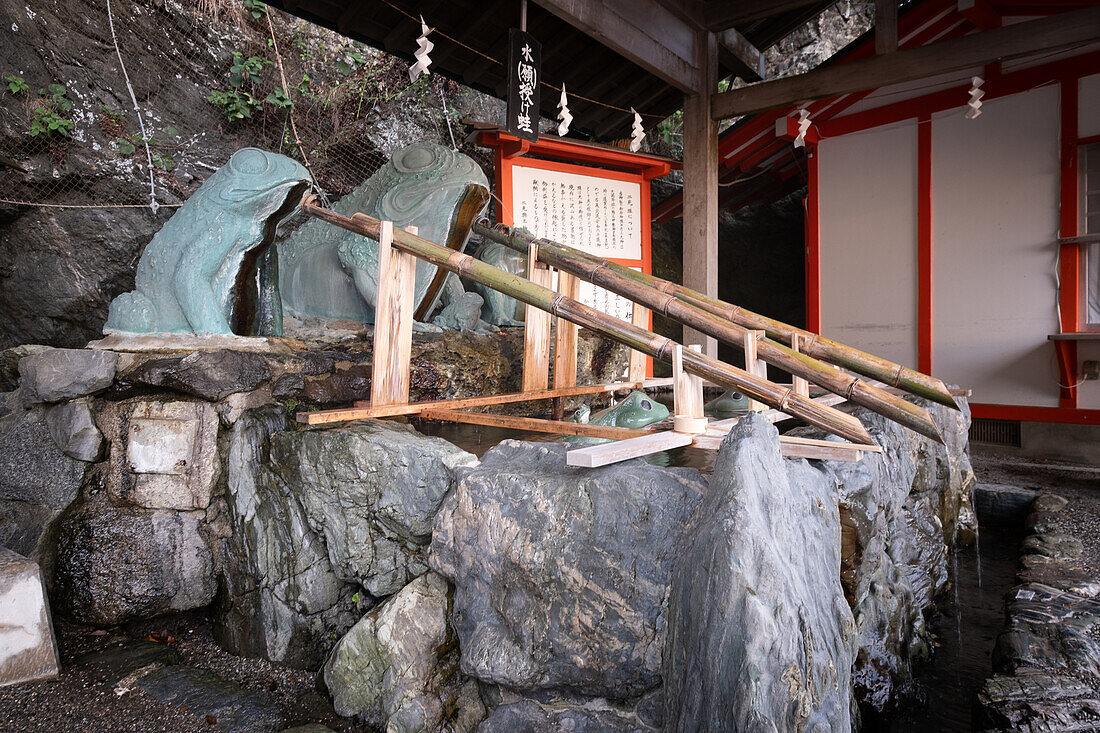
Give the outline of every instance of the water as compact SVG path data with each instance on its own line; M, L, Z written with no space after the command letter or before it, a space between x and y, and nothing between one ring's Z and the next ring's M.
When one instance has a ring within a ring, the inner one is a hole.
M1022 528L981 527L983 549L979 552L977 544L954 552L952 564L954 592L943 595L928 620L935 639L933 659L916 671L909 701L894 712L889 721L865 721L864 730L897 733L936 731L967 732L973 730L971 719L976 697L985 679L992 675L991 655L996 638L1003 626L1003 596L1015 583Z

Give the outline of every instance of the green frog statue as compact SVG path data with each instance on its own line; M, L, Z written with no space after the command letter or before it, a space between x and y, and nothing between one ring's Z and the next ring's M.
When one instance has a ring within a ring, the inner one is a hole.
M749 398L741 392L733 390L727 390L722 394L704 405L704 415L716 419L726 419L745 415L749 410Z
M669 417L669 411L666 406L654 400L641 391L634 391L618 405L613 406L592 414L589 407L585 405L577 409L568 421L596 425L640 429L661 421ZM567 436L566 441L593 443L609 442L609 439L590 438L578 436Z
M285 156L253 148L239 149L183 204L146 246L139 260L134 291L121 294L112 301L103 333L154 334L211 334L253 336L279 336L282 331L282 313L277 285L278 263L272 243L278 224L292 213L311 181L304 166Z

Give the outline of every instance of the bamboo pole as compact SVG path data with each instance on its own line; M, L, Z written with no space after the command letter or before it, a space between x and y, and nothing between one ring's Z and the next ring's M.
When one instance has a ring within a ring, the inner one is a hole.
M597 274L611 272L633 282L655 289L659 292L745 328L763 330L769 338L789 344L793 335L799 336L801 354L840 366L862 375L956 409L957 405L945 384L940 380L813 333L708 296L688 288L549 240L539 239L540 252L548 264L564 268L549 261L551 252L582 262ZM527 242L536 239L529 235L502 231L479 223L474 225L475 232L514 249L521 246L526 251Z
M663 361L670 361L675 341L616 318L515 275L503 271L463 253L446 248L417 236L398 230L394 234L393 247L498 291ZM683 355L685 370L728 389L736 389L820 428L857 443L872 443L871 437L857 418L793 393L789 387L779 385L697 352L686 350ZM376 239L380 233L380 221L360 213L348 218L318 205L316 195L305 195L300 208L310 215L350 231Z
M611 262L548 240L538 240L540 257L549 265L567 271L722 341L751 350L754 343L757 351L746 364L759 357L774 365L880 414L938 442L943 442L939 429L925 409L829 365L805 353L805 340L800 331L793 334L799 341L799 349L795 350L737 323L697 307L636 278L625 276ZM512 248L519 248L527 236L506 233L477 225L478 233ZM634 276L636 271L624 268Z

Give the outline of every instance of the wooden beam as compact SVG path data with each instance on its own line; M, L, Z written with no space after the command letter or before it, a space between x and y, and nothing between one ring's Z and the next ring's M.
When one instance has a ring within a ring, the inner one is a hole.
M666 378L637 383L625 382L526 392L486 395L448 400L439 400L390 405L373 405L368 402L358 402L355 407L296 413L296 422L312 425L363 419L417 414L427 409L460 409L548 399L559 397L587 395L670 385L671 381Z
M584 0L534 0L537 4L629 60L682 91L690 93L700 91L698 70L695 61L697 54L695 46L697 33L693 27L654 0L607 0L597 3Z
M683 206L683 285L716 298L718 292L718 127L711 109L711 94L717 87L717 39L713 33L701 32L705 53L699 64L707 75L702 87L706 92L687 96L684 103ZM717 340L692 329L684 328L683 345L700 344L708 356L717 357Z
M427 419L455 422L555 434L618 440L640 437L653 432L649 431L617 427L515 416L484 413L474 413L450 409L432 409L421 412L420 416Z
M576 385L577 369L577 342L579 327L561 318L555 318L553 383L555 388L568 388ZM558 271L558 291L567 297L574 299L578 298L580 281L577 277L566 272ZM644 381L643 373L634 381ZM632 372L631 377L635 376Z
M812 5L820 4L822 0L725 0L721 2L711 2L706 6L705 21L707 27L713 32L719 31L751 21L770 17Z
M739 32L734 28L730 28L715 34L719 45L718 60L720 66L730 70L733 75L740 76L745 82L753 82L762 80L765 75L765 60L763 54Z
M410 385L410 365L416 261L416 257L392 248L392 222L383 221L378 247L378 270L371 392L372 402L376 404L402 404L408 402ZM416 227L408 227L415 233Z
M976 27L983 30L999 27L1002 23L1000 15L987 0L957 0L957 6L958 12L965 17Z
M662 431L647 435L614 442L573 449L566 452L566 462L568 466L592 468L608 465L663 451L691 445L695 436L671 431Z
M710 111L717 120L768 110L778 107L931 77L1040 53L1050 53L1093 41L1100 36L1100 5L1076 11L993 29L920 47L814 70L800 75L765 82L716 94Z
M524 391L546 390L549 384L551 314L528 304L525 308L523 367L522 378L522 387ZM549 288L552 282L552 271L537 260L537 244L532 243L528 250L527 279L536 284Z
M898 13L897 0L875 0L875 51L878 56L894 52L898 47L898 36L897 17Z

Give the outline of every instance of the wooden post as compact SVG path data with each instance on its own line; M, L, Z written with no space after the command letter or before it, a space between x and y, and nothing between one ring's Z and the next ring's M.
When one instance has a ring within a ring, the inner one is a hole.
M765 331L750 330L745 334L743 345L745 364L745 370L752 374L766 378L766 363L757 358L757 340L764 337ZM750 400L750 411L763 411L769 409L766 405L756 400Z
M807 380L798 376L792 375L792 388L795 393L805 397L809 397L809 389ZM793 334L791 341L791 349L797 353L800 353L800 340L801 338L799 334Z
M684 97L683 207L683 285L714 298L718 293L718 126L712 116L711 99L717 89L717 41L713 32L701 31L699 37L700 56L698 66L700 73L696 93ZM717 340L685 326L683 340L685 344L703 344L706 355L717 358Z
M522 387L524 391L548 389L549 384L549 355L551 314L528 304L525 309L524 354ZM552 282L552 273L546 266L538 262L538 244L532 243L528 250L527 279L541 286L549 288Z
M405 404L409 401L411 340L413 318L416 257L392 248L393 222L383 221L379 241L377 302L376 300L371 395L371 405ZM415 234L416 226L407 229Z
M553 384L556 389L576 386L577 364L577 342L579 327L565 319L555 318L555 334ZM567 297L575 299L578 297L580 280L574 275L563 271L557 271L557 290ZM552 402L552 418L560 421L564 416L564 397L556 397Z
M635 382L641 382L645 380L646 374L647 356L639 351L630 350L629 361L628 381ZM632 323L643 328L649 329L649 309L634 302L632 314Z
M674 430L678 432L696 434L704 432L707 427L707 420L703 413L703 389L702 378L683 371L683 347L677 343L673 348ZM700 353L702 347L698 343L688 347Z

